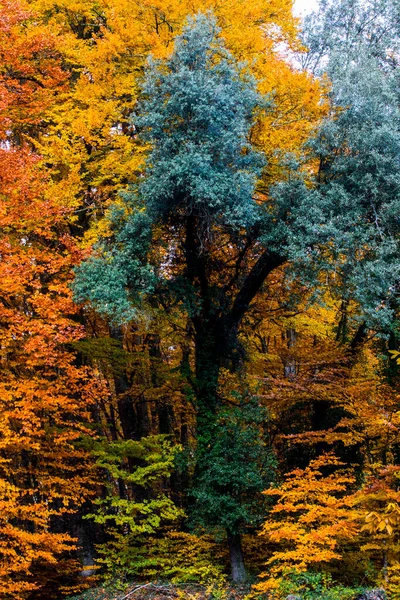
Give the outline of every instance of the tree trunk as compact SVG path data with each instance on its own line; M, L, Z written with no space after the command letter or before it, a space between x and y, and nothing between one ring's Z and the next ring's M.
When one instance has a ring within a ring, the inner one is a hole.
M232 581L236 583L242 583L246 581L247 577L246 569L245 568L240 534L233 534L228 531L227 533L229 549L230 553L231 575Z
M284 375L286 379L292 381L296 378L298 366L291 350L296 343L297 335L295 329L289 328L286 332L287 343L288 351L284 365Z
M207 324L202 324L202 332L197 329L195 337L195 360L196 382L196 394L198 405L198 415L201 419L216 413L218 401L217 400L218 385L220 366L220 358L214 336L214 332L209 330L212 328Z

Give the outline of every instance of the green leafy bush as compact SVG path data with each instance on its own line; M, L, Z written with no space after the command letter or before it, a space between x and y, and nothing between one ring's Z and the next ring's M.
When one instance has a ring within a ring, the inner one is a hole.
M294 571L290 571L283 579L278 590L279 598L284 598L290 595L297 597L301 600L355 600L361 592L361 589L352 588L348 588L341 585L336 585L329 574L310 572L301 573Z

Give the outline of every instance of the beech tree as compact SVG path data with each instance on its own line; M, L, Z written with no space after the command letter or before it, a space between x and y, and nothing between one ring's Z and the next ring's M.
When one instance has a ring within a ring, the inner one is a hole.
M68 232L69 213L49 191L49 179L43 171L40 157L32 148L32 140L43 125L44 117L57 96L65 89L67 78L51 37L31 23L31 13L20 2L4 2L0 9L0 41L1 51L0 84L0 225L1 231L0 294L1 350L0 373L0 506L0 594L2 598L24 599L37 593L42 599L51 586L49 574L58 562L55 579L72 581L79 568L68 556L76 547L76 538L66 524L86 500L92 480L89 456L81 442L88 429L88 405L93 399L93 388L86 368L79 366L71 346L83 336L83 327L76 322L77 307L72 301L68 284L78 251Z

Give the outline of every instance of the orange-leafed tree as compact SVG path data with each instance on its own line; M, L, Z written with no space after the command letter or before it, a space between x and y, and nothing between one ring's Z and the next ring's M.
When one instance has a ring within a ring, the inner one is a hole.
M359 516L351 489L355 479L351 472L343 469L343 465L331 452L315 459L304 469L296 469L289 473L282 485L265 491L266 495L276 497L277 501L271 510L268 518L262 528L260 535L267 536L270 542L278 546L268 561L268 573L262 575L266 580L257 585L256 590L264 592L277 588L284 573L291 570L301 572L341 559L340 543L353 539L360 531Z
M26 7L16 2L4 2L0 10L0 39L1 55L0 78L0 225L2 232L0 243L0 398L0 597L20 599L40 588L39 597L46 598L46 584L40 575L46 566L53 570L59 557L75 548L76 540L65 530L65 522L87 497L90 480L90 470L86 453L81 443L82 436L87 433L88 407L93 395L86 370L79 366L71 346L83 333L68 287L72 267L78 255L68 230L69 212L49 191L48 178L44 173L41 158L33 151L31 142L44 125L48 111L65 87L67 79L50 36L35 23Z

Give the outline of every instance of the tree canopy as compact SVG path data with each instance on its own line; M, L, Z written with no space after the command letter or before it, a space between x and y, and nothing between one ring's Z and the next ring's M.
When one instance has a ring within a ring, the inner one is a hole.
M400 6L397 0L320 0L317 10L302 21L294 17L290 0L210 0L134 2L127 0L7 0L0 6L0 221L2 232L0 244L0 390L0 596L6 600L106 597L256 598L397 598L400 589L399 400L400 335L398 330L400 121L398 83Z

